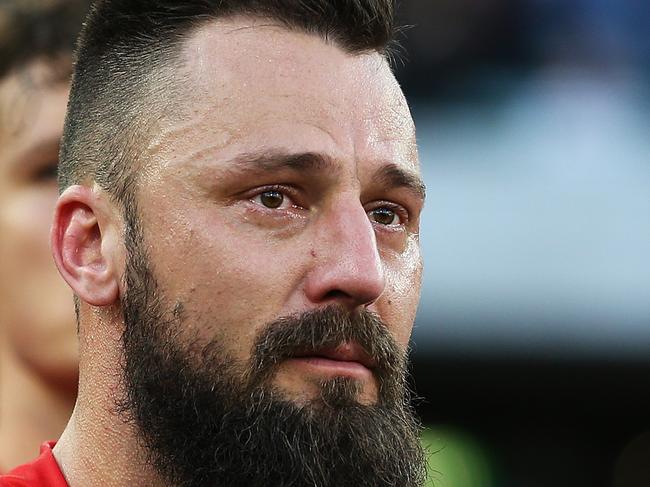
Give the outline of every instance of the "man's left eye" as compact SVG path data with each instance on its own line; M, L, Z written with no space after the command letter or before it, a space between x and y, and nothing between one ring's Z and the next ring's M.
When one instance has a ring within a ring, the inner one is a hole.
M369 211L368 214L371 220L372 221L381 225L386 225L384 226L401 224L402 222L400 217L396 211L390 208L386 207L381 207Z
M291 200L282 192L278 190L272 190L270 189L257 194L252 199L253 202L268 209L277 209L286 208L292 206Z

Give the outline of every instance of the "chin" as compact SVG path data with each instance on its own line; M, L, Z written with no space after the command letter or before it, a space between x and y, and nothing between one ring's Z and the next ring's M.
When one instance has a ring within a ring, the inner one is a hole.
M378 402L378 392L374 380L363 380L343 375L311 376L301 376L280 371L273 382L273 386L283 397L299 406L315 405L328 407L349 406L375 406Z

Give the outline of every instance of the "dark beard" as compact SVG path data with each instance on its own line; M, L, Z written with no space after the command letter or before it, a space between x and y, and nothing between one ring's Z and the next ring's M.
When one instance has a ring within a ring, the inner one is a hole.
M418 439L419 425L409 405L408 389L405 385L405 358L380 320L367 311L351 314L335 306L281 319L267 325L256 339L249 364L241 364L227 354L220 339L208 341L181 339L184 319L183 306L178 302L172 311L164 306L144 251L138 222L128 216L126 294L123 299L125 330L123 336L125 397L117 404L122 416L136 426L150 463L167 482L179 487L292 486L410 487L424 484L424 455ZM358 402L359 384L352 379L338 378L319 383L320 395L303 404L289 401L271 384L277 366L293 354L356 341L376 360L376 367L373 371L378 382L378 399L375 405L362 405Z

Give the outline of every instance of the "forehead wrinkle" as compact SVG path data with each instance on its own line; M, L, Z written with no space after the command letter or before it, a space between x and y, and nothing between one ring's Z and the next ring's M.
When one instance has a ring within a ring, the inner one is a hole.
M180 149L188 149L180 161L196 161L211 153L216 154L230 143L234 135L233 130L224 123L217 126L205 122L209 115L208 113L196 114L194 119L188 119L162 130L149 141L147 152L149 156L154 156L162 153L173 152ZM197 139L197 132L205 138L206 132L210 137L207 146L202 139Z
M272 171L286 169L297 171L338 171L339 166L333 158L326 154L315 152L294 152L282 149L272 149L248 153L244 153L237 156L231 160L233 167L239 169L255 169L263 171Z
M206 115L218 113L219 130L229 130L220 123L235 123L230 129L230 139L222 145L220 140L215 142L188 124L187 133L173 138L175 145L188 147L183 159L213 157L215 169L242 170L246 167L267 171L280 169L324 171L337 167L340 173L346 166L342 160L356 160L356 169L360 160L404 160L410 166L417 167L417 152L412 119L405 99L385 59L377 54L350 55L314 36L267 24L267 19L232 18L204 25L187 38L183 51L191 95L202 94L201 103L187 116L207 120ZM304 88L310 84L290 82L301 75L309 76L312 71L318 74L321 68L330 70L333 74L328 79L338 80L337 72L353 60L352 70L344 83L318 84L332 96L321 96L320 91ZM286 147L268 150L259 144L266 141L271 148L286 122L303 124L320 130L329 140L306 133L304 142L294 126L285 131L291 136ZM298 152L330 154L329 165L315 164L315 160L286 157ZM314 56L304 56L313 48L334 59L322 65L314 62ZM295 45L296 35L304 39L306 47L295 52L287 47ZM246 48L253 63L242 63L238 47ZM263 27L263 39L256 39L255 27ZM211 146L198 148L191 142L198 140ZM249 104L256 109L251 114L245 109ZM268 41L277 37L279 47ZM241 156L230 157L238 148ZM250 69L259 74L250 77ZM246 153L247 146L255 151ZM260 77L259 70L268 74ZM273 100L284 101L274 105ZM223 137L216 132L213 137ZM306 68L305 73L297 71Z

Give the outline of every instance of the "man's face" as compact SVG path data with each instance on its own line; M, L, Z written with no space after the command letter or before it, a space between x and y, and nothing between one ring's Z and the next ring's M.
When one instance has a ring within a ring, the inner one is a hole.
M200 29L186 45L184 112L181 119L166 125L148 147L149 164L141 171L138 196L139 212L147 254L165 301L182 306L184 328L177 330L179 338L202 344L218 337L229 355L242 363L249 359L254 340L270 321L336 304L351 311L366 308L380 318L399 347L406 350L419 297L421 261L418 239L419 215L423 201L417 184L419 172L413 125L405 100L385 60L379 54L351 55L314 37L267 25L251 26L251 20L229 20ZM349 377L359 385L359 401L365 405L377 402L379 384L372 372L372 359L354 342L338 348L282 362L272 382L287 397L300 404L316 396L322 379Z
M71 293L59 276L51 260L48 233L53 210L57 197L56 171L59 141L62 132L69 85L52 78L54 72L48 65L37 62L18 72L11 74L0 81L0 210L0 320L9 345L22 361L46 375L75 384L77 371L77 341Z
M121 292L124 321L124 396L117 399L118 410L136 425L151 462L168 484L183 486L229 485L291 485L403 487L420 486L424 462L405 384L405 356L419 294L421 266L417 225L423 200L412 121L402 95L384 59L377 54L350 55L313 37L239 18L200 29L187 44L181 77L185 90L173 122L166 122L147 148L146 163L139 173L135 208L126 208L126 265Z

